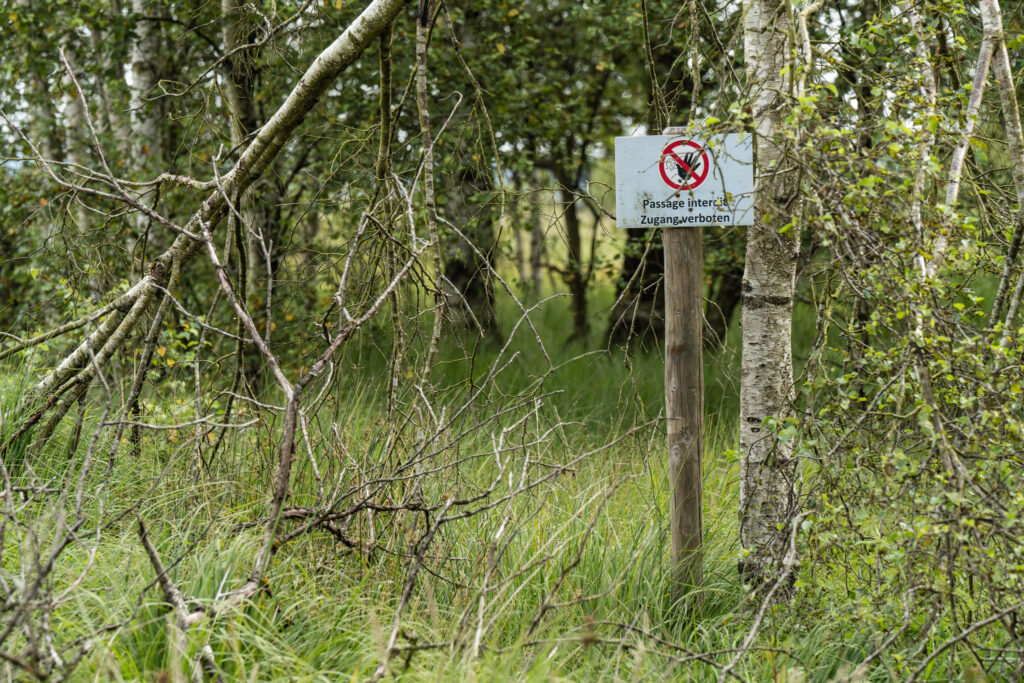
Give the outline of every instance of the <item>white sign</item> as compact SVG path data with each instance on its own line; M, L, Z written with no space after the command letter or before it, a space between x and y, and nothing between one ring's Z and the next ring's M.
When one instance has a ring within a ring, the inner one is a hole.
M615 141L616 210L617 225L621 228L677 227L712 225L753 225L753 193L754 189L752 137L748 134L721 134L713 135L685 134L654 136L618 137Z

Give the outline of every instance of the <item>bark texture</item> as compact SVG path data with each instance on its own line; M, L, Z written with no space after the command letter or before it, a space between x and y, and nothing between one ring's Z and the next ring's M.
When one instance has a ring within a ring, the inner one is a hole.
M531 200L529 273L531 292L535 296L540 296L544 266L545 242L546 225L539 209L540 199L539 192L533 192Z
M492 190L490 180L467 163L453 178L454 182L448 189L447 214L466 239L461 238L450 244L445 254L443 291L447 311L454 323L477 329L482 333L500 337L495 314L495 301L491 275L496 242L492 206L475 204L472 200L473 195Z
M83 102L84 98L75 83L69 82L66 89L67 93L64 114L66 129L66 160L71 166L81 169L88 168L90 161L90 138L87 119L88 113ZM92 214L81 201L74 203L75 230L79 234L69 233L66 238L87 250L95 244L95 238L92 232ZM85 291L95 298L101 291L102 271L103 267L99 261L92 258L89 251L83 251L81 255L82 277ZM71 73L79 86L83 79L78 64L75 41L70 38L64 41L63 53L66 67L70 73L65 75L66 81L71 81Z
M142 18L153 13L150 0L131 0L131 11L135 15L134 30L135 37L129 45L129 67L130 77L126 79L129 95L128 139L124 142L121 151L125 152L138 177L142 178L156 172L163 160L163 143L160 124L162 116L160 103L149 101L156 93L161 71L161 37L159 24ZM145 237L151 219L141 212L133 215L126 243L128 252L135 258L144 259L145 253L136 254L141 244L144 248L148 241ZM134 198L145 203L150 203L142 193L135 193Z
M991 60L1000 102L1018 206L1018 212L989 322L989 327L994 327L999 317L1024 233L1024 168L1020 165L1024 157L1024 139L1011 64L1004 38L1001 10L998 0L982 0L979 5L984 33L984 41L979 54L974 90L978 92L976 105L973 91L966 126L973 125L972 115L980 108L981 90L978 86L979 82L984 83L983 69L986 65L985 45L991 43ZM1010 332L1015 322L1024 287L1024 274L1020 275L1009 304L1004 326L1003 347L1010 344ZM946 194L959 190L959 167L954 167L950 175L958 182ZM971 129L965 128L964 137L969 140ZM962 156L954 159L954 163L963 161ZM947 196L947 204L953 204Z
M159 137L159 110L148 102L158 82L158 70L156 61L161 53L158 24L145 20L138 20L135 24L136 39L131 43L130 56L131 79L129 83L130 101L130 125L133 144L132 154L139 166L145 168L149 158L156 158L161 147ZM132 12L141 17L149 13L147 0L132 0Z
M754 224L748 232L742 291L742 370L740 410L741 479L740 484L740 542L744 554L740 562L740 573L756 584L773 579L785 548L788 522L791 515L795 469L790 447L779 441L765 425L766 418L783 419L791 413L792 364L791 324L798 246L798 230L792 227L780 233L794 214L798 186L795 169L788 163L776 135L781 129L786 111L786 94L793 85L784 74L792 50L791 29L786 4L778 0L745 0L744 39L749 91L753 99L757 180Z
M587 295L588 274L584 273L581 227L576 204L580 190L577 176L573 177L561 170L555 175L559 186L560 202L560 210L565 222L568 258L567 267L563 277L569 289L572 305L573 331L570 338L576 340L585 340L590 332ZM566 147L572 147L570 142Z

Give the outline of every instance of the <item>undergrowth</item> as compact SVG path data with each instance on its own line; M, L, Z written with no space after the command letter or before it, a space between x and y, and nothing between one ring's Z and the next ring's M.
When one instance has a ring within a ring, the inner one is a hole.
M661 413L662 364L657 352L625 355L619 350L583 353L584 345L552 344L560 368L545 380L546 401L531 430L558 423L557 437L537 458L560 464L608 443L527 495L516 496L490 514L476 514L439 530L401 617L399 647L387 674L395 680L716 680L754 627L759 608L737 576L738 457L735 434L736 352L732 345L706 358L708 416L704 465L705 517L705 584L680 594L668 571L668 492ZM173 644L173 622L138 536L137 518L148 520L148 532L174 581L198 608L221 597L245 580L263 529L252 524L265 510L277 425L271 421L233 432L213 462L196 475L195 442L188 429L144 432L138 456L121 454L108 475L101 469L91 474L87 516L106 522L88 530L98 540L67 549L49 580L57 587L77 586L53 614L52 632L61 640L89 639L90 647L72 675L78 680L166 680L189 674L186 664L205 648L225 680L365 680L373 676L384 651L417 544L430 520L408 511L361 518L345 530L348 544L323 531L306 533L278 550L262 591L246 605L197 624L188 633L185 653ZM752 681L888 680L899 675L891 663L901 655L900 641L866 673L854 668L887 634L860 619L852 597L837 585L816 587L834 603L825 615L799 600L770 608L729 676ZM379 455L387 435L383 382L387 359L365 338L344 359L347 376L318 407L318 432L339 434L347 452L324 440L312 443L326 478ZM67 420L42 453L11 452L6 467L16 481L28 463L35 481L58 481L79 471L83 459L104 452L86 436L73 440L74 420ZM463 394L496 353L496 342L473 347L445 346L434 379L454 397ZM147 398L148 420L172 422L189 400L186 382ZM31 546L48 540L6 534L2 567L8 579L33 560ZM539 363L537 346L524 342L501 387L510 396L531 380L527 369ZM28 381L28 370L8 367L3 378L3 436L10 434L16 397ZM303 460L293 481L292 504L312 498L313 478ZM538 318L538 330L554 340L563 328L557 305ZM459 444L459 454L490 449L493 435L483 430ZM460 473L472 482L493 476L494 463L482 457ZM961 675L967 668L940 658L929 673L932 681ZM100 416L95 404L83 416L82 435L91 435ZM502 534L510 533L489 577L484 571ZM482 410L501 410L502 392L495 391ZM423 498L443 500L448 493L424 485ZM28 504L18 515L49 514ZM917 647L908 631L904 649Z

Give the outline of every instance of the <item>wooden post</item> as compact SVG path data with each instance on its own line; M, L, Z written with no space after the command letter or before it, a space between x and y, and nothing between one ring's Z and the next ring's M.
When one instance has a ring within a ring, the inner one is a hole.
M680 589L702 585L702 475L704 392L702 353L703 297L703 252L701 227L666 228L663 232L665 274L665 388L671 501L670 505L673 575ZM683 129L667 128L665 134L681 134Z

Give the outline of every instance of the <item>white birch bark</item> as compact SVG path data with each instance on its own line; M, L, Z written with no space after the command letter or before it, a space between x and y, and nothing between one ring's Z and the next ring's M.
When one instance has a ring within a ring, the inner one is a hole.
M909 4L906 11L913 29L918 39L914 49L923 78L921 92L925 108L921 119L925 126L935 116L937 103L937 85L931 62L930 51L928 45L928 37L923 27L923 22L915 4ZM919 148L919 166L914 179L910 212L911 221L923 250L927 237L923 219L922 210L929 166L936 140L936 133L928 132ZM927 278L928 268L925 258L922 254L917 254L916 263L922 278Z
M129 52L129 66L130 78L126 78L129 94L128 139L123 146L123 150L128 152L128 166L141 179L154 170L162 155L162 148L159 131L160 109L157 104L148 101L153 95L158 83L158 62L160 54L160 37L158 25L147 20L135 19L135 39L131 42ZM146 231L150 219L140 212L133 215L126 245L129 254L135 256L138 241ZM131 0L131 11L140 17L146 15L149 0ZM135 198L141 200L143 196L136 194Z
M989 325L993 327L999 315L1024 232L1024 137L1011 65L1003 34L1001 10L998 0L982 0L979 4L985 41L991 40L993 45L992 65L997 89L999 94L1012 173L1018 205L1015 227L1005 261ZM1001 344L1005 349L1011 342L1011 331L1015 323L1024 287L1024 273L1021 273L1008 307Z
M936 116L937 100L937 86L928 45L929 34L924 30L924 24L917 6L911 2L906 4L906 12L912 28L918 39L914 49L918 67L922 73L921 99L924 105L920 119L924 127ZM936 136L933 132L927 132L919 150L919 165L915 175L910 213L911 221L923 252L927 239L922 212L925 192ZM917 353L915 359L915 369L921 389L921 395L924 401L932 410L932 423L936 434L945 435L936 401L928 366L921 353ZM914 313L914 340L919 349L925 349L928 345L925 339L925 319L917 309ZM946 471L953 472L953 457L944 436L938 442ZM922 282L927 286L929 267L924 256L920 252L915 260Z
M962 173L971 137L975 128L985 89L993 51L992 36L986 32L980 45L971 92L959 141L952 155L946 188L945 203L951 210L957 204L962 177ZM935 250L941 255L948 240L948 236L942 235L940 244Z
M136 39L132 43L130 49L130 69L131 77L128 83L130 98L130 130L132 138L132 155L138 165L144 168L147 164L147 160L154 157L160 149L159 138L159 109L148 101L157 85L158 72L156 65L160 52L158 28L154 23L144 20L137 20L135 26ZM139 16L147 15L147 0L132 0L132 11Z
M1011 66L1004 38L1000 6L998 0L981 0L980 6L983 28L986 38L993 40L993 71L1003 113L1007 142L1011 159L1011 168L1017 199L1020 206L1024 206L1024 164L1024 136Z
M63 109L66 131L66 146L67 162L73 166L84 167L89 164L89 134L86 119L86 112L82 102L83 98L71 82L66 89L66 101ZM83 203L77 202L75 214L78 233L88 234L90 223L90 214ZM83 80L79 74L77 56L70 42L64 41L64 53L67 64L80 84ZM90 278L91 283L95 282L95 278Z
M958 200L964 165L982 102L993 52L992 36L986 30L979 49L971 93L957 145L953 152L946 184L945 205L949 211L954 210ZM948 245L948 237L951 227L948 220L943 224L943 229L936 238L932 253L932 258L927 265L927 278L934 278L943 262Z
M433 147L434 143L431 129L429 105L427 55L431 3L427 0L419 0L416 34L416 100L423 159L423 185L429 235L433 245L431 250L434 273L435 308L433 326L427 353L421 375L428 385L441 334L446 301L443 282L444 272L442 249L437 226Z
M795 469L790 446L779 441L764 425L766 417L783 418L791 414L792 365L791 322L798 248L798 228L782 231L796 212L798 191L796 171L774 139L782 126L794 67L789 62L794 31L783 0L746 0L744 4L744 43L748 85L752 98L755 133L756 192L755 203L755 224L748 229L742 300L742 366L740 412L740 446L742 451L740 473L740 540L743 556L740 561L740 573L756 584L771 579L783 554L793 499Z

